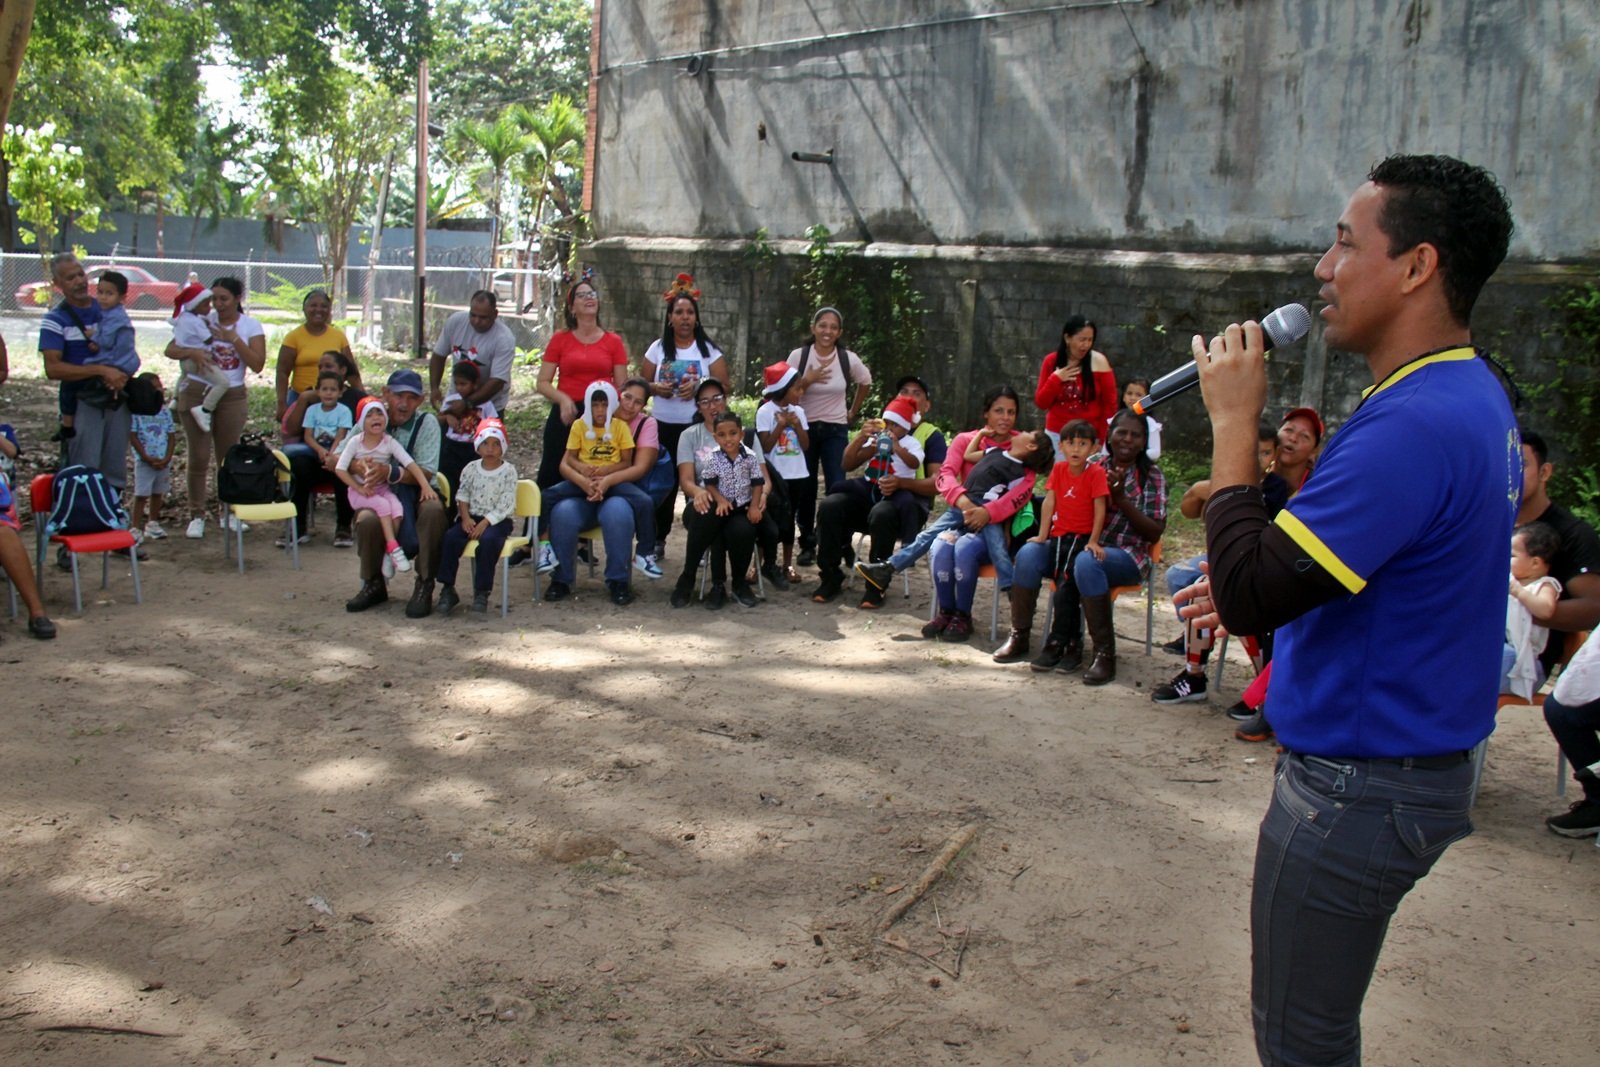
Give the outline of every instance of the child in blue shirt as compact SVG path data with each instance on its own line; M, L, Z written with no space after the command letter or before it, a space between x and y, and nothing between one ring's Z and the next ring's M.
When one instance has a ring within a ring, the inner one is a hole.
M88 343L90 356L86 363L110 365L132 377L139 370L140 362L136 349L134 327L123 305L128 286L127 276L117 271L104 271L96 283L96 299L101 311L100 321ZM60 432L57 439L65 440L74 436L73 424L81 390L87 380L62 382L59 391Z
M343 375L334 371L325 371L319 374L316 387L319 402L306 410L302 422L304 443L316 453L319 464L326 467L329 453L339 453L355 424L350 409L341 402L344 388Z
M131 528L137 538L157 540L166 538L167 534L160 521L165 494L170 490L170 466L175 450L176 426L170 410L166 407L161 379L153 373L146 373L139 378L152 384L157 395L162 396L162 404L154 415L131 415L130 442L135 453L134 499Z

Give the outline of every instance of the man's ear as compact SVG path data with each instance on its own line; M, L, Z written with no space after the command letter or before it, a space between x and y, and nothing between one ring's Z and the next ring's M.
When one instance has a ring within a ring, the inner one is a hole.
M1437 248L1429 242L1422 242L1401 254L1405 261L1405 275L1402 282L1402 291L1408 294L1438 277L1439 265L1439 254Z

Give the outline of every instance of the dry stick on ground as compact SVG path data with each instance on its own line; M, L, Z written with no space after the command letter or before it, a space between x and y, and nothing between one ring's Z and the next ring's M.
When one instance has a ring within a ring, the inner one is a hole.
M882 937L875 939L876 943L919 958L936 968L954 980L959 980L959 974L947 968L929 956L906 945L890 941Z
M967 824L957 831L945 844L936 858L929 864L909 893L898 900L885 914L878 924L877 932L881 934L888 930L929 891L934 884L948 869L957 857L976 837L978 830L977 824Z
M36 1028L41 1032L87 1033L113 1035L126 1035L159 1038L175 1037L180 1035L133 1028L91 1024L62 1024Z

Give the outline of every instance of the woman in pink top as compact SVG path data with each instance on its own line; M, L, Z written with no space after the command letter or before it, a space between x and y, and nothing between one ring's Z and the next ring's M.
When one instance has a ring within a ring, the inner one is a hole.
M824 492L846 477L843 460L850 433L870 389L873 376L857 354L838 344L843 328L842 316L836 308L823 307L814 314L811 327L812 341L790 353L785 362L798 371L806 389L800 401L809 425L810 446L805 453L811 476L791 499L801 547L797 563L804 567L815 563L815 516L817 501L816 475L822 474Z
M544 432L541 459L536 481L542 491L562 481L560 466L572 422L581 415L577 405L592 382L607 380L620 391L627 379L627 356L622 338L604 329L599 322L600 295L588 271L568 290L565 302L565 317L568 329L555 333L546 348L537 381L537 391L551 402L551 413ZM540 560L540 570L554 569L554 554Z
M1058 443L1060 428L1073 419L1083 418L1095 426L1100 443L1104 444L1109 420L1118 411L1119 395L1113 370L1104 354L1094 350L1098 327L1081 314L1070 318L1063 327L1062 339L1057 351L1046 356L1041 369L1035 396L1035 405L1046 414L1045 428Z

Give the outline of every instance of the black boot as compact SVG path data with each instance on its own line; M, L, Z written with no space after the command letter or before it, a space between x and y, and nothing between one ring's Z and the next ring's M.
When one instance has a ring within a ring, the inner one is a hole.
M1115 636L1109 595L1082 598L1083 609L1089 635L1094 645L1094 654L1090 665L1083 675L1084 685L1097 686L1106 684L1115 678L1116 666Z
M433 579L425 579L418 577L415 581L413 592L407 603L405 613L408 618L423 618L431 615L434 609L433 599L434 583Z
M388 597L386 584L382 576L365 581L356 595L346 602L346 608L348 612L360 612L387 601Z
M1006 640L993 654L993 661L1000 663L1012 663L1025 659L1029 652L1031 631L1039 590L1012 586L1009 592L1011 611L1011 630Z

